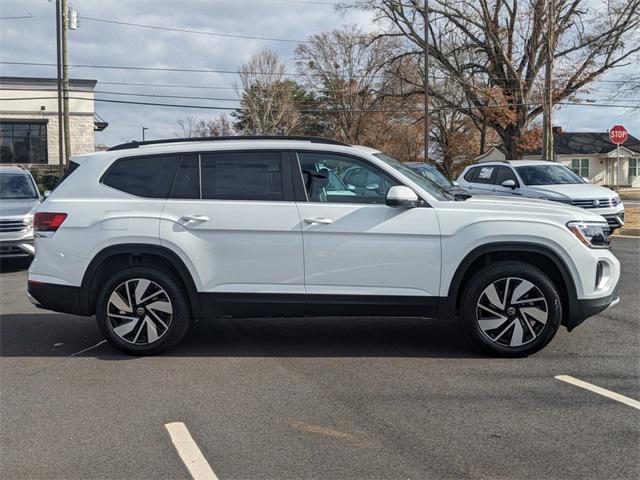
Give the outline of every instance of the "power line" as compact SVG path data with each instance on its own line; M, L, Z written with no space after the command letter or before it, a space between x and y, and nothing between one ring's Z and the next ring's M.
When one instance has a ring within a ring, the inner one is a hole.
M4 17L0 17L0 20L7 20L26 19L31 19L35 17L30 13L25 14L27 15L17 16L12 16Z
M305 41L301 40L277 38L247 35L223 33L171 27L127 22L117 20L105 19L91 17L79 16L80 19L96 22L121 25L134 27L176 32L203 35L221 37L246 39L278 42L293 43L308 43Z
M140 105L169 107L218 110L237 111L243 110L239 107L231 107L200 105L172 104L151 102L143 102L123 100L107 99L102 99L94 98L94 102ZM347 113L351 112L372 113L398 113L423 112L422 108L406 109L340 109L301 109L300 112L305 113ZM433 111L470 110L475 110L489 108L503 108L526 105L530 107L540 106L539 104L530 103L526 104L510 104L488 105L477 107L439 107ZM611 108L636 108L640 107L640 103L633 105L596 104L591 103L559 102L555 105L579 106ZM46 97L18 97L1 99L5 101L37 100L50 99L56 99L57 97L51 96ZM70 99L87 100L87 97L69 97Z

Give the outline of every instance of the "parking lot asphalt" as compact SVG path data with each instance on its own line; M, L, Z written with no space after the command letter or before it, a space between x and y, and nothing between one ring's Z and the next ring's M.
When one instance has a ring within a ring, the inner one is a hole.
M31 306L25 295L26 272L18 264L4 264L0 276L0 479L167 479L190 478L165 424L183 422L217 478L476 478L481 479L640 478L640 409L554 378L565 374L640 401L640 239L615 238L612 249L622 262L621 302L568 334L563 327L549 347L526 359L496 359L483 356L470 343L455 322L414 319L223 319L195 324L179 346L165 356L138 358L122 355L105 343L93 319L40 311Z

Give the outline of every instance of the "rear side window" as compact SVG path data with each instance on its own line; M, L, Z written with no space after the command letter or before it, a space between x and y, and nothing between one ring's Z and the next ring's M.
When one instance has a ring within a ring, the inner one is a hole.
M467 171L468 172L464 175L464 179L468 182L473 182L474 177L478 169L476 168L472 168Z
M175 155L169 156L152 156L123 158L116 160L103 177L102 183L120 191L141 197L154 198L166 198L169 193L176 169L181 156Z
M177 199L200 199L199 161L198 155L184 155L178 168L173 186L171 190L170 198Z
M202 199L284 201L281 157L280 152L264 151L254 151L252 152L230 152L210 153L201 155L201 171Z

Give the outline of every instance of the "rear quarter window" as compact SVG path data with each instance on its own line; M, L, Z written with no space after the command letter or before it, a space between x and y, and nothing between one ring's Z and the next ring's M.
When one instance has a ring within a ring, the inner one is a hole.
M150 198L167 198L180 158L179 154L162 156L129 157L116 160L103 176L102 183L117 190L136 196Z

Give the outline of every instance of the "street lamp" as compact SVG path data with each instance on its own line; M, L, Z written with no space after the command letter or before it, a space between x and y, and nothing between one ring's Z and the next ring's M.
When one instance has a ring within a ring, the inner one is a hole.
M142 140L144 143L145 139L145 131L149 129L148 128L143 126L142 128L141 126L142 130Z

